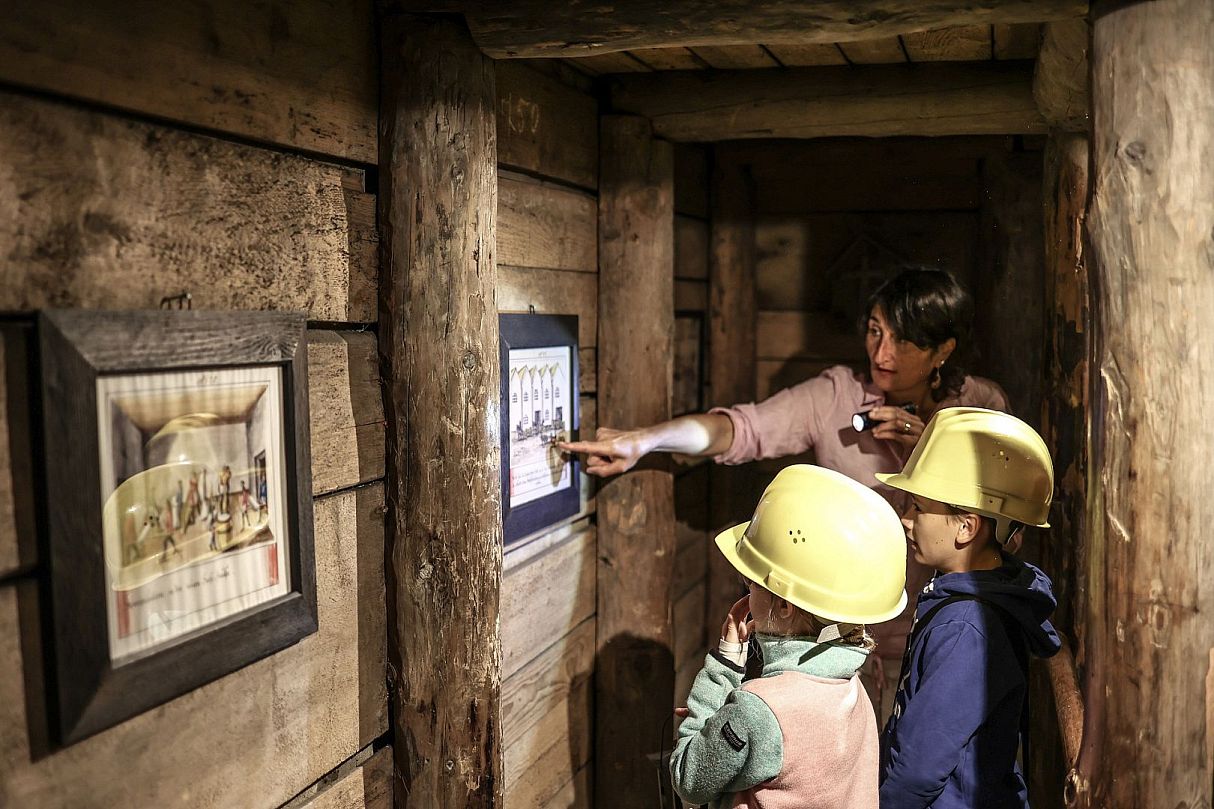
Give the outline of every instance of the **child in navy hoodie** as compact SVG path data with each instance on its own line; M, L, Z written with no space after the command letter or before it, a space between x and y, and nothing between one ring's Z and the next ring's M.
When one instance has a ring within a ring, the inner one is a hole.
M880 809L1022 809L1028 806L1027 790L1016 759L1025 723L1028 654L1049 657L1059 649L1058 637L1048 619L1056 605L1048 577L1035 567L1009 556L1006 547L1024 525L1046 526L1053 485L1052 463L1043 441L1031 427L1013 416L977 408L947 408L934 415L901 474L877 476L887 485L912 494L912 511L903 518L913 558L936 568L937 574L920 595L903 663L894 711L882 735Z

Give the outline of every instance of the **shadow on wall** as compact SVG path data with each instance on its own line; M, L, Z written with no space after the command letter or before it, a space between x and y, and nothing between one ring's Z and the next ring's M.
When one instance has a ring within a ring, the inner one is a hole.
M610 639L597 652L595 670L597 698L594 768L595 786L589 795L579 794L574 806L609 806L627 809L677 809L681 806L670 785L667 768L673 736L674 657L671 649L650 639L631 635L621 635Z

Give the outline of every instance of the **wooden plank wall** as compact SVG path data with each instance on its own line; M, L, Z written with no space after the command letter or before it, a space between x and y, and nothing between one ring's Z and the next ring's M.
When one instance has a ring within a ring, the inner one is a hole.
M675 153L675 301L674 416L705 409L707 358L706 327L707 309L709 225L708 221L709 151L695 144L676 144ZM675 458L676 556L673 615L675 678L674 705L684 705L691 685L702 664L710 634L706 630L705 609L708 554L715 552L709 531L709 490L708 459Z
M0 279L0 309L55 307L155 308L160 297L190 291L195 308L303 310L313 323L308 339L319 631L300 643L68 748L32 761L16 597L38 562L17 539L10 503L0 513L0 805L30 807L274 807L296 805L387 808L392 798L390 751L372 746L387 730L383 558L384 421L376 338L378 264L374 198L365 169L376 161L376 62L371 0L342 4L318 0L254 9L233 0L207 0L187 13L169 4L52 0L14 10L0 31Z
M590 478L582 474L582 511L575 517L509 546L505 553L501 603L503 736L506 807L516 809L550 809L591 806L592 798L593 693L591 679L595 663L596 535L592 519L595 503ZM499 162L498 259L499 263L498 310L579 316L581 436L593 437L596 427L598 288L597 236L598 110L594 97L559 80L555 72L520 62L504 61L497 63Z

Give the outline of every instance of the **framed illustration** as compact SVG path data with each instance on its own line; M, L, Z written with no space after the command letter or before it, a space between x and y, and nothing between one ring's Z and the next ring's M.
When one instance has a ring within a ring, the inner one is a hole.
M34 476L40 541L40 600L51 743L69 744L297 642L317 629L311 507L305 321L303 314L187 311L98 312L47 311L38 316L31 407L42 464Z
M499 320L501 351L501 404L503 536L507 544L560 520L577 514L580 509L578 463L555 448L556 442L576 439L578 427L578 317L565 315L501 314Z

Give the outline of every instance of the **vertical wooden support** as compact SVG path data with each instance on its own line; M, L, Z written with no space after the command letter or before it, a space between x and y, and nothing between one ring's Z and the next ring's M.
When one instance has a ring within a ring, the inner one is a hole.
M1045 155L1044 204L1047 339L1045 352L1046 392L1042 414L1043 432L1055 463L1056 491L1050 522L1052 526L1042 547L1042 560L1051 576L1060 603L1054 617L1055 625L1069 632L1075 627L1075 581L1077 556L1082 553L1087 470L1088 364L1091 325L1088 274L1083 238L1087 210L1089 150L1087 136L1056 133L1048 139Z
M1018 153L986 158L982 167L983 201L980 215L982 232L980 266L973 291L975 306L975 339L979 348L979 372L1001 383L1008 393L1013 413L1035 425L1040 419L1043 386L1042 339L1045 312L1042 292L1044 285L1041 191L1041 153Z
M755 400L756 363L755 220L755 189L749 168L726 148L714 149L710 191L709 315L708 336L710 404L720 407ZM714 532L748 518L755 504L748 470L714 467L710 478L711 506L711 528ZM741 595L738 574L713 547L710 552L705 621L711 635L723 620L730 605Z
M1088 393L1088 349L1090 326L1087 271L1082 241L1088 194L1088 148L1086 136L1056 132L1050 137L1045 151L1043 192L1045 263L1045 395L1041 411L1042 429L1055 464L1056 492L1050 520L1052 527L1042 534L1036 559L1052 580L1059 605L1052 618L1057 629L1069 639L1074 639L1077 556L1082 553L1086 502ZM1033 700L1031 760L1028 768L1030 792L1034 808L1062 809L1065 774L1075 765L1080 727L1076 712L1055 711L1056 704L1066 708L1074 698L1073 691L1059 695L1052 685L1074 683L1073 660L1068 652L1045 664L1033 665L1030 693Z
M380 341L388 432L387 491L387 555L389 666L392 682L396 806L417 809L500 806L502 802L500 706L501 658L498 612L502 565L498 339L495 252L496 182L495 75L492 61L479 53L459 18L385 13L381 25L380 223L382 240Z
M1086 631L1103 633L1103 654L1084 663L1104 668L1105 736L1091 806L1208 807L1214 799L1214 555L1209 549L1214 510L1211 482L1214 439L1209 417L1214 408L1214 48L1214 5L1206 0L1163 0L1142 4L1112 0L1093 4L1092 89L1093 123L1093 196L1089 224L1095 293L1098 385L1093 427L1097 440L1091 462L1099 475L1100 511L1093 514L1093 542L1103 542L1106 622Z
M672 474L666 469L644 468L605 482L598 495L598 525L595 806L644 808L657 805L655 762L649 759L663 739L663 727L671 715L674 678L672 643L672 604L675 545ZM649 425L670 418L673 329L673 157L670 144L654 139L647 118L614 115L601 118L599 206L599 418L604 424Z

